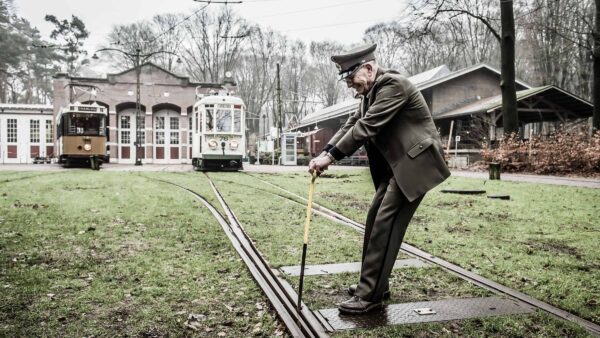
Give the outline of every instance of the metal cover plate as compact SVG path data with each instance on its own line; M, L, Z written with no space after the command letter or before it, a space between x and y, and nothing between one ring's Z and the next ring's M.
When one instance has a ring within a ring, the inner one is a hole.
M355 262L351 263L330 264L320 265L311 265L305 266L305 275L323 275L339 273L349 273L360 272L361 266L361 262ZM428 264L416 258L411 258L409 259L402 259L395 262L394 268L411 267L423 267L428 266ZM279 269L286 274L292 276L300 276L300 266L286 266Z
M428 322L435 322L491 316L499 315L528 313L533 311L532 307L510 299L495 297L487 297L483 298L453 299L436 301L394 304L386 305L381 311L355 316L339 314L338 308L318 310L320 316L316 316L323 322L324 326L336 330L343 330L359 328L368 328L381 326ZM428 308L436 312L426 315L419 314L414 310Z

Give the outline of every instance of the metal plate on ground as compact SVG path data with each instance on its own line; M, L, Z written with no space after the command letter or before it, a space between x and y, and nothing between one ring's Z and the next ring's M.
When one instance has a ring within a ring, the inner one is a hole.
M487 192L484 190L479 190L461 189L442 189L441 192L444 193L449 193L460 194L471 195L484 194Z
M341 273L347 273L360 272L361 266L361 262L356 262L352 263L331 264L319 265L311 265L305 266L305 275L321 275ZM428 264L416 258L412 258L408 259L397 260L394 265L394 268L411 267L423 267L428 266ZM292 276L300 276L300 266L286 266L279 269L286 274Z
M443 321L512 314L519 314L532 312L533 308L522 303L509 299L497 297L487 297L483 298L455 299L386 305L382 310L360 316L344 315L340 314L337 308L318 310L320 320L325 321L323 326L338 330L345 330L359 328L368 328L380 326ZM419 314L415 310L430 309L429 314Z
M510 195L502 194L498 194L496 195L488 195L487 197L491 199L497 199L506 200L510 200Z

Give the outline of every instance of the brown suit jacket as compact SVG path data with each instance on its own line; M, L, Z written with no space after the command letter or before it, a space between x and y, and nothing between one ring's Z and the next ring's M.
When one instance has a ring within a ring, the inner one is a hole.
M413 201L445 180L450 174L443 157L443 151L435 125L426 103L419 90L407 79L396 72L379 69L372 88L367 95L363 97L358 110L346 122L328 143L330 153L338 160L355 152L360 146L365 145L369 159L372 178L376 188L384 177L387 171L391 169L398 185L409 201Z

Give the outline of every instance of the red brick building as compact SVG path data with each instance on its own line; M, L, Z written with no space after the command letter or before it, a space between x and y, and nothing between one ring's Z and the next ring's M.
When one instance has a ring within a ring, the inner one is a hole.
M189 129L193 104L196 100L196 90L203 94L224 89L224 85L213 83L199 83L191 82L188 77L179 76L151 63L141 65L140 85L141 123L140 128L142 135L141 159L143 163L190 163L191 146ZM136 159L136 95L136 70L133 68L116 74L109 74L104 78L73 77L62 73L54 76L54 96L53 109L55 117L61 108L71 102L90 103L94 101L108 109L108 138L107 147L111 163L134 163ZM86 86L96 86L95 90Z

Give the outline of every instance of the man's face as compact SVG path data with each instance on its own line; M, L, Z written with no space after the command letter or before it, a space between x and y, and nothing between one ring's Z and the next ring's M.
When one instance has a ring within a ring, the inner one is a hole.
M356 92L357 95L366 95L370 89L372 83L371 76L372 69L371 65L367 64L362 64L356 72L345 79L348 88L353 88Z

